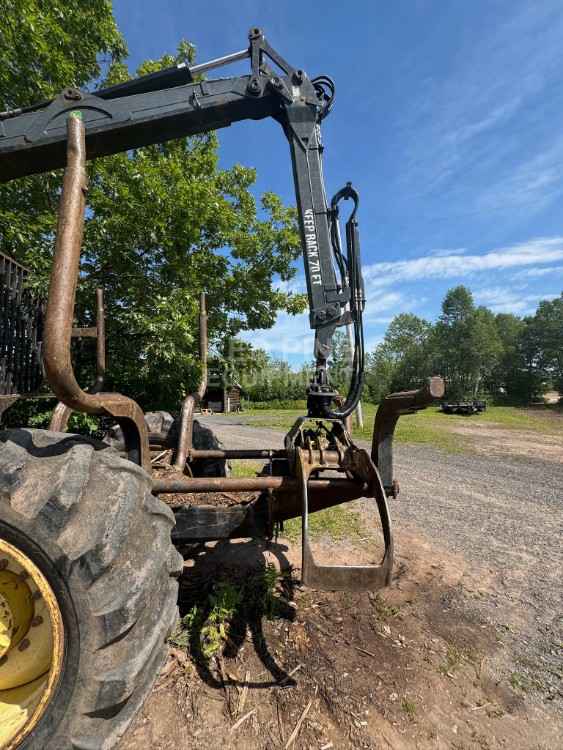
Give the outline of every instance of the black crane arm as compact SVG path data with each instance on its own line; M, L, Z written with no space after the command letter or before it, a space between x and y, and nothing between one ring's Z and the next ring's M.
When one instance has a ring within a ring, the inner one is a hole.
M79 110L86 126L86 150L89 159L224 127L240 120L272 117L280 123L290 144L310 311L310 325L315 331L316 372L309 390L309 412L311 416L344 417L352 411L359 399L363 374L363 337L361 316L364 304L359 259L359 243L355 216L358 200L357 193L349 185L338 193L329 207L324 186L320 123L330 110L334 96L334 84L326 76L310 80L304 72L293 68L270 46L259 29L250 30L248 49L196 66L180 65L91 93L68 88L53 100L31 107L0 113L0 183L24 176L63 167L66 160L66 122L70 112ZM356 348L351 388L343 408L334 411L332 404L337 395L328 382L327 365L336 326L354 323ZM211 80L195 80L205 72L245 57L251 58L250 75ZM356 205L346 227L348 254L342 254L338 226L338 201L350 197ZM274 73L269 63L274 63L281 73Z

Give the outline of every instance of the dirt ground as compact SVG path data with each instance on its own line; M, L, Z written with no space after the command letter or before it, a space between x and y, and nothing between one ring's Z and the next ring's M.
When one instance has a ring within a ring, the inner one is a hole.
M476 422L449 428L451 432L471 438L471 449L478 453L488 455L513 455L528 456L540 459L557 462L563 464L563 435L553 434L540 434L536 432L524 430L507 429L495 423L481 423ZM563 417L553 417L562 421Z
M231 621L224 650L207 661L188 658L185 650L175 647L146 705L119 745L119 750L190 748L306 748L479 749L554 750L563 746L563 632L563 569L561 551L563 468L557 455L503 451L450 456L425 446L399 446L396 463L403 493L391 506L395 529L395 567L392 585L378 594L322 593L298 586L298 570L277 582L275 614L270 618L252 618L242 605ZM282 538L268 546L247 541L209 545L188 555L180 590L181 614L188 612L198 585L226 575L248 579L262 573L269 562L286 571L300 566L300 547ZM350 543L318 541L321 559L348 562L374 562L375 535L369 530L367 501L357 501L349 510L365 519L366 534ZM217 424L220 436L230 447L275 446L281 435Z

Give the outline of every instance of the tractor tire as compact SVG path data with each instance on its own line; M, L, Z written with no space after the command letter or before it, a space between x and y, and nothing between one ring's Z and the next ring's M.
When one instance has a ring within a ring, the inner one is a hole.
M59 611L62 628L54 630L61 645L57 678L42 713L23 739L2 739L2 689L0 693L0 748L24 750L107 750L112 749L144 702L167 656L167 637L177 621L177 579L184 562L171 543L173 513L151 494L151 480L143 469L123 458L103 443L78 436L31 429L16 429L0 432L0 570L9 569L8 559L2 560L2 549L17 549L47 581ZM21 645L13 649L15 664ZM11 663L0 660L0 671Z

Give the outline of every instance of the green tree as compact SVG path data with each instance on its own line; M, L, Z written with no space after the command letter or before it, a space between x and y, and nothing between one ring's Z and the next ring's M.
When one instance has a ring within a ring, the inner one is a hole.
M121 59L127 54L126 45L117 27L109 0L68 0L64 2L37 0L0 0L0 112L26 106L54 97L66 86L83 87L100 76L104 66ZM51 244L56 221L55 212L61 177L60 172L26 178L0 186L0 251L45 272L45 247Z
M495 322L502 349L496 365L491 371L487 379L487 387L490 393L496 394L509 400L522 400L523 378L522 380L523 365L521 353L521 344L526 328L526 322L514 314L500 313L495 316Z
M493 313L483 307L476 308L470 291L465 286L458 286L448 291L442 303L442 313L435 326L433 346L435 353L435 369L446 377L448 398L459 399L476 396L484 380L494 369L502 352L502 343L499 336Z
M563 291L560 296L552 300L541 300L534 317L533 326L537 337L539 366L550 379L553 386L563 395Z
M403 313L396 316L391 323L386 334L384 343L389 350L395 363L395 368L390 388L394 391L405 390L418 387L424 379L432 374L431 342L430 338L432 327L429 322L411 313Z
M529 403L540 398L549 386L563 392L563 295L551 301L545 300L540 302L534 315L521 319L514 315L500 314L496 316L496 326L502 345L502 353L490 377L490 389L496 394L500 390L504 392L508 400L515 402Z
M272 326L278 310L296 312L304 308L303 297L276 290L276 281L290 279L295 272L293 263L300 253L295 210L284 206L276 194L264 194L258 206L250 190L255 180L254 170L238 165L226 170L218 169L218 137L212 132L97 160L89 164L88 206L77 310L82 323L91 322L95 286L105 289L110 374L114 387L135 396L146 406L172 406L198 379L197 344L198 294L204 289L208 294L210 340L230 339L241 330ZM102 85L126 80L130 75L120 60L126 50L112 16L109 2L65 3L19 2L5 3L3 22L13 35L23 12L29 45L20 44L12 78L0 78L0 100L6 108L54 95L66 85L85 85L100 76L99 54L106 54L110 66ZM45 291L53 251L55 219L61 172L9 183L0 192L0 249L24 261L34 271L33 284ZM184 41L175 55L142 64L136 74L141 75L178 62L193 62L194 48ZM51 57L48 47L54 38L62 41ZM28 82L25 74L37 57L38 64Z
M425 378L432 374L432 360L430 347L432 326L425 320L411 313L401 313L393 318L383 340L369 356L366 377L366 386L370 400L378 401L389 392L417 388Z
M256 179L254 170L238 165L225 171L218 168L218 138L213 132L136 150L96 162L92 167L88 203L92 212L86 223L83 267L87 280L82 286L83 305L93 298L95 286L102 284L108 293L108 333L112 355L111 341L123 342L110 365L116 388L135 394L145 405L171 405L197 381L197 320L199 291L207 292L210 340L223 349L223 342L231 340L242 330L271 327L280 308L293 312L301 309L302 297L276 290L275 279L288 280L295 274L293 263L300 253L295 210L284 206L272 192L263 196L259 208L249 189ZM137 72L141 75L177 62L193 61L193 49L184 43L175 58L165 57L157 63L145 63ZM110 82L122 80L127 73L120 65L110 70Z
M511 399L517 402L529 403L539 398L546 389L546 383L548 376L541 355L540 339L541 333L535 316L530 316L523 319L522 324L522 329L519 334L513 365L513 378L509 392Z
M392 391L391 383L396 369L396 365L389 350L382 344L378 344L366 357L365 380L365 393L368 400L373 403L379 403L386 395Z
M329 364L329 376L331 385L342 395L345 396L348 390L352 370L351 365L351 356L353 355L347 333L344 329L336 330L333 340L333 346Z

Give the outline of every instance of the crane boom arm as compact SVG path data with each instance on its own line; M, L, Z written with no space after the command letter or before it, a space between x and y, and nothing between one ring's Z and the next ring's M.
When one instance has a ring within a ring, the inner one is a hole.
M340 249L337 222L338 200L352 197L357 208L357 193L349 186L338 193L330 207L327 202L322 169L322 147L320 125L332 105L334 86L327 77L310 80L303 71L292 68L268 43L259 29L250 30L248 49L198 66L180 65L91 93L69 88L53 100L31 107L0 114L0 183L21 177L63 167L66 159L67 119L71 112L80 111L86 130L86 156L90 159L225 127L240 120L274 118L281 124L290 145L310 312L310 325L315 331L316 372L309 390L309 413L313 416L346 416L358 402L363 368L363 336L361 332L361 314L364 302L359 265L359 252L355 209L347 226L348 256L344 256ZM356 329L356 397L350 393L343 411L334 412L330 406L336 395L328 383L327 364L336 327L353 321ZM193 80L203 72L248 56L252 62L250 75L210 80ZM276 75L268 63L273 62L281 72Z

